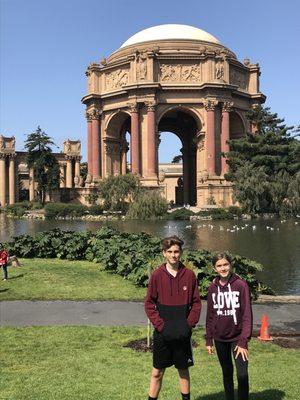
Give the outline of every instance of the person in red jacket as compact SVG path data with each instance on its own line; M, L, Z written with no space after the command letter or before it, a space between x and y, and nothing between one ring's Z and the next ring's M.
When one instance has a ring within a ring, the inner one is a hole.
M0 267L2 267L4 276L3 280L6 281L8 278L7 266L8 262L8 253L4 248L2 244L0 242Z
M213 260L214 269L218 275L214 280L208 290L207 303L206 330L206 346L209 354L214 354L213 341L215 346L219 361L222 369L225 394L227 400L234 400L233 366L232 359L233 354L237 372L238 388L238 400L249 400L248 355L248 348L247 344L251 337L252 331L252 313L250 293L247 283L232 271L231 259L227 253L220 253L215 256Z
M184 266L180 261L182 251L183 241L176 236L172 236L162 240L162 248L164 257L166 262L153 272L149 282L148 289L145 301L145 311L148 317L155 328L153 336L153 367L151 375L149 394L148 400L153 400L157 399L161 388L163 376L166 368L173 365L177 368L179 376L179 382L183 400L190 400L190 380L188 368L194 364L191 343L192 328L196 326L200 316L201 304L199 294L197 279L194 272Z

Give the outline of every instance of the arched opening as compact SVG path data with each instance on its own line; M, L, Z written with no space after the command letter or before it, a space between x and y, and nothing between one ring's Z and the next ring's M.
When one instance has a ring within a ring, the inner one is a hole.
M191 205L195 205L197 201L196 190L197 151L197 132L201 130L201 124L199 120L198 121L192 111L181 108L176 108L166 111L158 122L158 131L160 135L163 132L170 132L176 135L180 140L182 144L181 152L182 154L182 186L176 185L178 193L183 192L180 200L180 193L177 197L177 202ZM178 182L178 176L177 178L177 184Z
M178 185L178 180L182 179L183 168L182 153L182 149L183 145L181 139L177 135L170 132L160 132L159 137L158 157L159 163L158 167L159 169L158 174L160 187L163 189L165 196L171 204L175 204L181 207L184 203L183 198L183 185Z
M104 139L105 155L104 176L113 175L126 174L128 171L128 166L130 163L130 125L131 119L129 115L125 112L121 111L113 115L109 121L107 127L106 131L106 135Z
M237 139L243 137L245 134L245 128L244 123L242 119L239 114L235 112L231 112L230 115L230 139Z

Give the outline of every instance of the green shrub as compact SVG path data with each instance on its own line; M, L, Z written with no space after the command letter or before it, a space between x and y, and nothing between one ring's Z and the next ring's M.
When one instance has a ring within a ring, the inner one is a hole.
M22 204L24 203L16 203L12 205L9 205L5 206L5 210L7 213L8 214L17 217L22 217L27 210L27 208Z
M104 206L93 204L95 205L90 206L88 209L89 214L92 215L102 215L104 210L103 207Z
M202 211L199 211L196 215L202 216L205 217L211 217L212 220L229 220L234 219L234 214L231 213L228 209L220 208L214 208L214 209Z
M39 233L34 236L24 235L13 238L13 241L5 245L11 253L23 258L36 257L46 258L55 257L63 259L78 260L84 259L101 264L104 269L122 276L139 286L147 286L149 275L154 268L162 263L162 259L159 238L143 233L134 234L126 233L121 233L111 228L104 227L94 233L88 232L62 231L58 229ZM183 262L193 269L199 281L200 292L202 297L207 296L207 290L215 275L212 265L213 252L205 250L189 250L183 252ZM261 270L262 266L256 262L237 255L232 255L234 270L244 279L248 282L253 298L257 297L259 289L271 294L272 290L256 279L255 272Z
M240 218L242 216L243 212L241 208L237 206L230 206L229 208L228 206L228 211L235 216L239 217Z
M63 217L79 217L85 215L88 211L88 207L80 204L66 203L48 203L45 207L45 218L48 219L53 219Z
M167 219L174 220L189 220L190 218L190 216L195 215L191 210L184 208L180 208L182 209L178 209L168 214L168 215Z
M42 209L43 207L42 203L38 202L31 202L30 204L30 208L33 210Z
M145 190L141 190L137 196L135 196L134 201L130 203L128 211L126 215L128 219L138 219L142 220L160 217L166 214L168 207L168 203L166 199L162 197L158 191L152 191L143 189Z

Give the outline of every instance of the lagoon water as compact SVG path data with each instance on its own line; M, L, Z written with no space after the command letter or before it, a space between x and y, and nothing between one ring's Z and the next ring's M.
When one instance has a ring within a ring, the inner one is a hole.
M95 231L104 225L111 226L121 231L138 232L142 231L162 237L176 234L184 240L186 247L194 249L203 248L214 251L222 251L226 250L256 260L264 265L264 270L258 273L258 278L273 288L277 294L286 295L300 295L300 219L294 219L285 221L278 219L242 221L112 221L105 222L101 221L49 221L14 219L7 218L4 214L0 214L0 241L10 240L14 236L27 233L32 234L58 227L65 230L87 230Z

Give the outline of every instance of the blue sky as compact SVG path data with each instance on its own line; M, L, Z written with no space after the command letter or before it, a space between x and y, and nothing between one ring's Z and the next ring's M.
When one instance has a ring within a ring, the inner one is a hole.
M86 82L85 71L90 62L98 61L115 50L132 35L145 28L165 23L181 23L198 27L214 35L226 46L235 52L239 60L249 57L252 62L259 62L261 66L261 91L267 95L267 105L285 119L287 124L294 125L300 123L299 111L300 107L299 95L300 91L300 6L297 0L276 1L268 0L216 0L212 1L192 0L156 0L148 1L134 0L118 1L88 0L0 0L1 8L1 133L7 136L15 135L17 150L23 150L23 144L27 134L35 130L38 124L61 148L64 138L82 139L84 159L86 143L86 123L84 115L84 108L80 100L86 92ZM160 161L170 161L180 147L175 135L171 135L171 144L166 145L166 135L161 138Z

